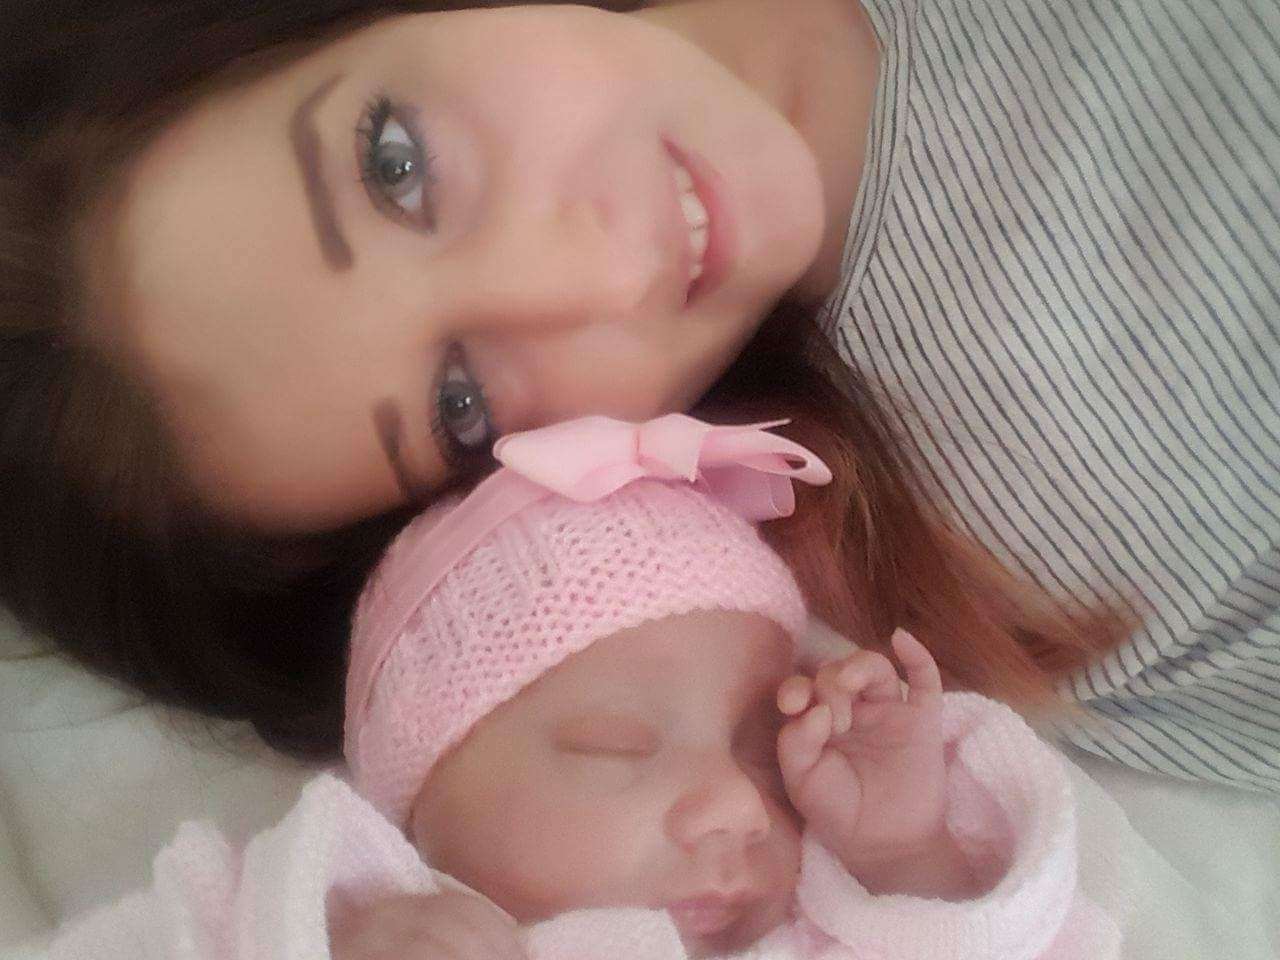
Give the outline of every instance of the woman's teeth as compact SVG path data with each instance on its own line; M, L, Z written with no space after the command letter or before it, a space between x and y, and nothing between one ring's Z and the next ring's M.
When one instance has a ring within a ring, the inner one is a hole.
M679 191L680 205L690 229L690 243L693 254L693 261L690 271L690 281L698 278L703 272L702 260L708 243L707 227L709 220L705 207L695 193L693 178L685 168L677 164L675 168L675 178Z

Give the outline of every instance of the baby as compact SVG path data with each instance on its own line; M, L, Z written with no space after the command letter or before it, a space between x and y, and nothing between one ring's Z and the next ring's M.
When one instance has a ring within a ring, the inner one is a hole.
M355 789L329 774L316 778L284 820L237 852L209 827L188 823L155 863L155 885L67 931L52 956L378 960L673 960L716 955L843 960L859 957L1114 957L1115 924L1076 890L1073 805L1056 759L1009 709L972 694L943 694L935 661L920 643L900 630L890 644L907 680L880 654L858 650L802 670L805 604L789 569L761 540L753 523L793 511L792 479L824 484L830 473L810 452L760 427L716 427L675 414L640 426L593 417L504 439L494 450L504 467L461 500L431 509L400 534L367 586L356 615L348 677L346 752Z
M857 650L809 674L798 669L797 644L807 625L803 600L789 569L760 539L751 522L792 512L791 478L825 484L831 475L810 452L762 429L713 427L677 414L638 427L596 417L505 439L494 450L505 467L461 503L429 511L395 543L367 589L356 620L348 685L347 752L358 791L405 832L426 863L488 901L464 894L341 913L332 918L336 957L371 955L360 945L385 940L387 923L435 943L422 957L554 955L613 942L667 943L654 956L726 956L754 946L765 955L913 955L909 943L955 948L967 937L1011 937L1023 957L1070 944L1062 923L1072 900L1071 831L1064 782L1048 753L1010 711L975 696L944 697L937 667L925 647L901 630L891 640L907 682L881 654ZM593 907L570 923L547 920ZM1095 937L1087 956L1105 955Z

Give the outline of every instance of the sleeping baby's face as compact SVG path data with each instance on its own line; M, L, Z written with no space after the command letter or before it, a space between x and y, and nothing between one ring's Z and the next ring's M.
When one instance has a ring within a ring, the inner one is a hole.
M479 890L522 922L541 920L570 909L610 906L644 906L668 910L692 956L729 952L753 941L786 918L799 870L799 830L783 790L776 757L776 689L792 670L792 646L782 629L761 616L718 611L667 618L613 635L574 655L485 718L432 772L411 813L413 839L428 863Z

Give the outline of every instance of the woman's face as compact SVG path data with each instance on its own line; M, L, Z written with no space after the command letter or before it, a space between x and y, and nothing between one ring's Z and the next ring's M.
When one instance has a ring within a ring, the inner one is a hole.
M421 496L478 465L494 436L589 412L636 419L690 407L727 367L774 302L801 276L816 254L823 230L822 193L813 155L782 114L652 11L623 16L570 5L413 15L380 21L272 73L205 98L142 153L105 225L101 293L124 319L109 339L157 392L197 490L222 514L267 530L310 530L339 525Z
M746 947L786 918L792 902L800 860L799 832L781 782L775 748L780 715L775 705L776 688L791 672L791 645L779 627L758 616L716 610L669 618L615 634L574 655L485 718L433 771L414 805L411 829L415 843L431 865L470 885L526 924L578 908L629 906L668 910L692 956L719 955Z

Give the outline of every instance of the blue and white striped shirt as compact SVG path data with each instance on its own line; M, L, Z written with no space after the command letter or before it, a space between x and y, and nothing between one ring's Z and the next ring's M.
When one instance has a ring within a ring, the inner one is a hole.
M864 176L846 245L842 288L828 305L827 327L844 355L883 390L916 457L964 527L1012 567L1060 594L1132 604L1143 624L1123 647L1074 681L1073 692L1101 721L1065 731L1082 748L1141 769L1280 792L1280 2L1260 0L863 0L881 44L881 72Z

